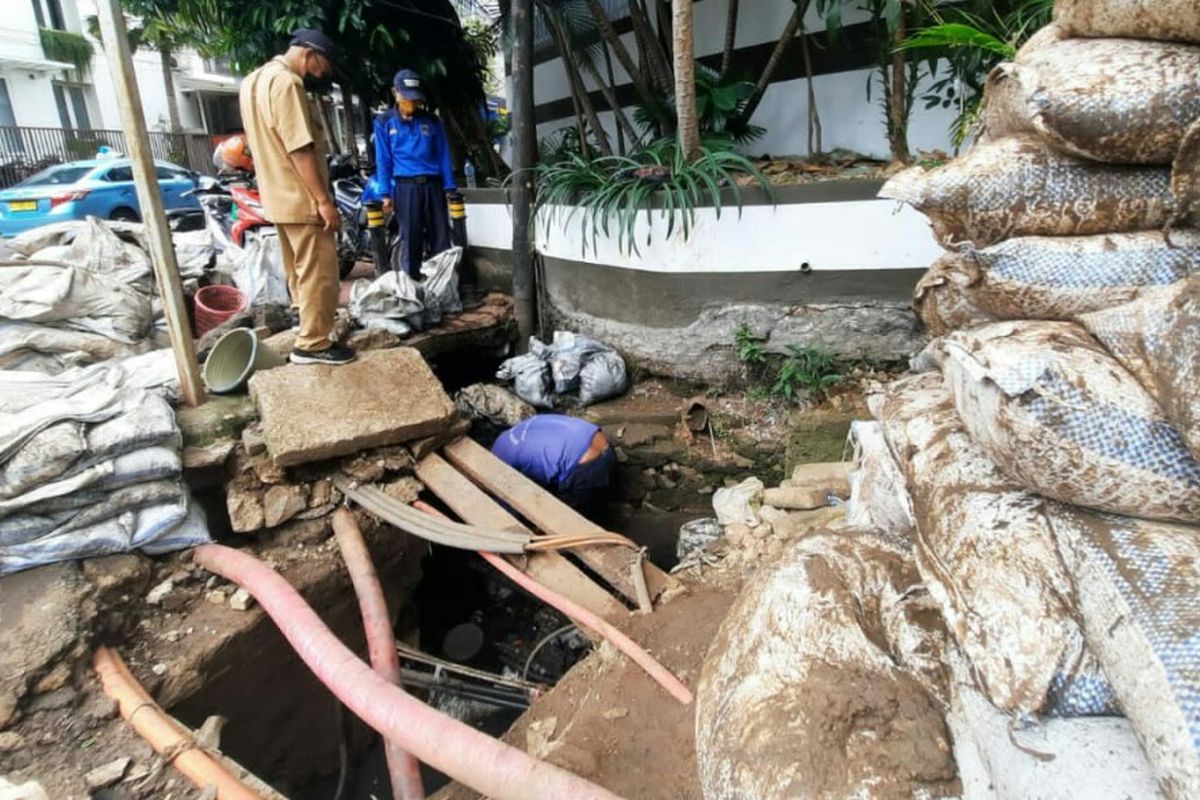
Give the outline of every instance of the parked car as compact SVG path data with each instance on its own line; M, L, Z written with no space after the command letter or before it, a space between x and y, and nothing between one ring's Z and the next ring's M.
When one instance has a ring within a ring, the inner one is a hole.
M130 161L126 158L69 162L49 167L10 188L0 191L0 236L11 237L31 228L55 222L94 216L104 219L138 221L141 217ZM167 212L199 210L199 203L191 192L197 188L199 176L188 169L166 162L155 162L159 188Z

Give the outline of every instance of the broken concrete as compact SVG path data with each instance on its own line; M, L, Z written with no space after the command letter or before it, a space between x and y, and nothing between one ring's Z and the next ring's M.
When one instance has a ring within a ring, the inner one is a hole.
M408 347L360 354L358 360L346 366L289 365L252 376L249 390L260 412L268 450L277 465L290 466L354 453L369 448L401 443L430 436L442 430L454 417L454 406L420 354Z
M280 485L269 488L263 498L264 520L266 527L274 527L287 521L308 508L308 492L305 486L289 485Z

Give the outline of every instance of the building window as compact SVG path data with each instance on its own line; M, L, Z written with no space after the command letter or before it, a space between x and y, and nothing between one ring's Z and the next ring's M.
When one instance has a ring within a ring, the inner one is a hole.
M60 30L66 30L65 18L61 4L61 0L32 0L35 16L39 27Z
M64 129L90 130L91 126L89 113L83 86L54 82L53 90L61 124Z
M208 58L203 59L204 68L206 73L216 75L229 76L233 76L231 61L228 57L215 58Z
M0 78L0 126L12 127L17 125L8 89L6 79Z

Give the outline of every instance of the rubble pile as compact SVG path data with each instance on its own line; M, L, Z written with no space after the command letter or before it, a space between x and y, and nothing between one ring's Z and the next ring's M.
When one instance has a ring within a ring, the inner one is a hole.
M913 364L917 373L876 392L869 405L875 421L854 426L855 463L847 514L859 527L840 527L780 546L758 528L774 494L754 484L727 488L714 497L725 539L691 560L712 559L738 541L766 541L783 558L768 574L753 573L709 652L698 696L697 757L706 800L832 796L1187 798L1200 796L1200 709L1196 706L1200 533L1197 362L1197 231L1161 229L1190 222L1200 102L1200 36L1172 44L1153 41L1165 26L1145 4L1115 0L1059 0L1064 27L1044 30L987 81L984 139L946 167L900 172L881 192L925 211L947 252L917 288L916 308L937 339ZM955 771L933 756L953 752Z

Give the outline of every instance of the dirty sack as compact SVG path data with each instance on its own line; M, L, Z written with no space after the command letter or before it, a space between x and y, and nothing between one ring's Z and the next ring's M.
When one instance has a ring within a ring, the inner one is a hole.
M70 369L112 359L118 359L146 352L158 346L153 339L144 339L131 344L119 342L104 335L34 323L0 320L0 370L28 370L54 374Z
M460 414L469 419L481 419L501 428L508 428L536 414L536 409L503 387L492 384L478 383L466 387L458 392L455 397L455 405Z
M936 260L918 282L914 291L912 304L915 313L933 336L941 336L956 330L975 327L995 321L995 317L985 311L974 301L969 290L972 274L963 267L964 257L956 253L947 253Z
M1064 800L1071 797L1092 800L1148 800L1161 797L1152 770L1127 718L1106 716L1014 722L1011 716L993 707L974 685L969 664L961 654L949 648L947 659L951 681L951 704L946 716L953 738L954 753L963 787L963 797L996 800Z
M966 245L934 264L944 288L939 288L933 310L918 296L915 305L924 320L949 302L974 309L977 316L1005 320L1031 319L1046 320L1071 320L1076 316L1133 301L1147 287L1167 286L1190 277L1200 266L1200 231L1179 229L1168 236L1158 231L1073 237L1020 237L979 249ZM957 324L958 329L976 325Z
M27 262L0 262L0 319L48 324L102 335L119 342L130 344L145 338L153 332L154 314L150 296L130 287L114 278L67 262L31 261Z
M1111 697L1093 668L1089 671L1081 632L1074 619L1070 581L1059 560L1042 499L1006 478L967 434L937 371L905 378L890 385L878 412L891 453L895 454L911 495L917 532L914 551L917 566L955 641L970 661L981 688L997 708L1018 714L1065 713L1103 714L1112 712Z
M1068 35L1082 37L1110 37L1200 43L1200 7L1192 0L1056 0L1054 10L1055 21Z
M989 136L996 138L1017 133L1034 133L1057 149L1080 158L1115 164L1171 165L1189 128L1200 116L1200 48L1182 44L1116 39L1068 39L1026 54L1016 63L1003 63L987 77L983 125Z
M429 325L438 324L444 316L461 313L463 308L458 289L458 275L457 271L463 257L463 248L455 246L424 261L421 267L425 324Z
M944 338L946 381L965 426L974 441L1015 482L1046 497L1089 508L1156 519L1187 521L1200 520L1200 468L1181 436L1137 380L1076 323L1024 321L998 323Z
M1060 153L1033 136L1016 136L979 144L952 162L928 171L919 166L902 171L887 182L878 196L907 203L929 216L937 239L946 247L965 241L983 247L1011 237L1034 235L1067 236L1158 229L1174 219L1170 169L1159 167L1112 166L1086 161Z
M693 552L700 550L724 537L724 529L716 518L702 518L687 522L680 527L676 545L676 558L681 561Z
M34 261L43 260L64 262L108 277L123 285L151 295L154 290L152 264L145 241L145 235L140 224L110 222L89 217L82 221L73 221L34 229L17 237L9 244L10 248Z
M1184 282L1148 292L1134 302L1080 317L1080 321L1139 382L1158 404L1167 418L1184 438L1193 456L1200 458L1200 317L1200 279L1192 278Z
M903 474L887 443L881 422L860 420L852 422L848 441L853 455L853 467L850 473L851 494L846 504L846 524L851 527L866 528L884 531L902 539L912 540L915 530L912 503Z
M799 540L770 572L756 576L732 607L708 650L698 685L696 703L696 753L704 800L798 800L808 798L960 797L950 737L941 709L940 657L946 636L929 606L911 559L873 531L849 530L817 533Z
M1123 709L1155 769L1164 795L1173 800L1200 797L1200 639L1196 636L1200 614L1200 532L1198 528L1094 513L1054 504L1048 513L1064 560L1076 586L1077 605L1090 649L1095 652L1112 684Z
M712 502L715 514L720 525L725 526L736 524L741 524L753 527L758 525L760 521L758 514L765 486L761 480L755 477L750 477L731 487L722 487L714 492Z
M142 356L67 371L54 376L24 371L0 371L0 574L58 561L138 549L148 552L164 552L208 541L203 515L181 483L181 437L168 399L174 388L174 363L170 351L159 351Z
M351 286L348 306L350 315L358 324L367 329L377 328L386 330L398 336L404 336L423 327L425 307L420 298L420 288L404 271L390 270L376 279L357 279Z
M530 337L529 353L504 361L497 373L497 379L514 382L514 390L518 396L536 407L546 409L561 405L587 406L622 394L627 389L628 379L624 360L612 347L572 332L556 331L549 345L534 337Z
M234 285L246 294L250 306L255 307L269 304L290 305L291 301L290 292L283 264L281 248L277 231L270 228L262 228L245 232L245 247L238 247L232 243L221 252L218 261L218 267L228 273Z

